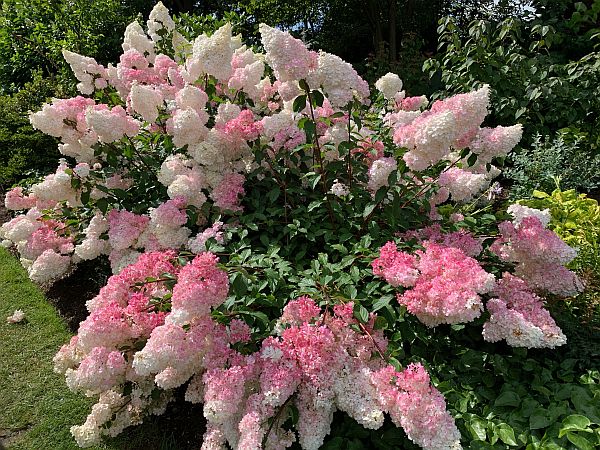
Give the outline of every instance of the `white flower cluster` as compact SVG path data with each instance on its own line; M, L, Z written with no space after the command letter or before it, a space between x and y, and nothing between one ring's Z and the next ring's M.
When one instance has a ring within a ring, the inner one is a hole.
M76 255L83 260L91 260L103 254L108 254L109 250L108 240L100 238L102 234L108 231L108 223L105 218L101 213L97 213L91 220L88 226L84 231L85 237L82 242L75 247L75 255Z
M161 30L165 30L167 32L172 32L175 28L175 23L171 17L167 8L159 1L154 7L150 13L147 23L148 32L153 42L158 42L163 38L160 34Z
M450 111L444 111L440 113L428 116L427 119L421 120L417 129L414 133L408 134L395 139L397 144L410 149L405 155L404 159L410 168L418 171L423 170L443 159L448 154L451 144L456 140L457 134L457 123L454 114ZM413 122L409 122L407 126L411 126ZM419 118L418 116L415 123Z
M338 377L334 380L333 389L336 397L335 401L338 409L345 412L351 417L367 429L378 429L383 425L384 419L384 414L377 402L372 401L377 397L376 389L371 381L372 373L366 366L358 370L351 370L345 367L338 372Z
M132 117L127 116L125 109L120 106L116 106L111 109L88 108L85 115L87 126L94 130L97 135L100 142L111 143L119 140L126 135L130 137L134 136L139 133L140 122Z
M84 424L77 426L72 426L70 430L78 445L84 448L102 444L102 435L114 437L122 432L126 427L139 424L146 411L152 414L162 414L171 398L171 394L162 392L158 399L153 398L152 393L155 387L153 383L143 382L145 383L137 383L137 388L133 389L129 399L116 391L112 390L101 393L98 402L94 405Z
M484 339L489 342L497 342L501 340L505 340L507 344L513 347L538 348L553 348L564 345L567 341L566 337L558 327L547 327L543 328L539 327L526 318L523 313L507 307L506 303L500 299L492 299L488 301L487 306L491 313L490 318L484 325L483 332Z
M260 87L264 73L265 67L263 61L259 58L263 55L257 55L250 49L243 46L235 50L232 62L233 66L235 61L233 73L228 82L228 88L236 90L243 90L252 99L256 102L260 100L262 93Z
M375 84L376 89L380 91L384 96L386 100L390 100L395 98L396 94L402 91L403 84L402 81L398 75L393 73L388 73L379 79L378 79Z
M71 260L70 256L62 255L54 250L48 249L43 252L33 263L29 268L28 271L30 279L40 284L44 284L57 279L66 273L70 266Z
M157 89L151 86L134 83L129 96L129 103L132 109L139 114L140 114L145 121L152 123L157 120L159 113L159 108L164 107L164 101L162 93Z
M495 128L481 128L474 139L469 145L472 152L478 155L477 163L480 165L486 164L491 162L493 158L505 156L516 146L521 139L522 135L522 125L519 124L508 127L499 126Z
M12 315L7 317L6 322L10 324L13 324L22 322L25 318L25 314L22 310L18 309L17 311L16 309Z
M452 168L440 174L439 181L439 185L448 189L454 201L459 202L465 202L470 200L478 193L486 189L489 185L490 180L487 174L481 174L473 173L463 169L456 168Z
M335 179L333 184L330 189L330 192L334 195L338 197L344 197L350 194L350 191L348 187L344 184Z
M528 207L524 205L516 204L512 204L507 208L507 212L514 217L513 223L517 228L525 218L530 217L537 217L545 228L550 222L552 217L549 209L540 210L538 209Z
M233 72L230 63L235 49L241 46L241 40L233 38L231 24L227 23L220 28L210 37L205 34L198 37L194 42L192 56L186 61L186 71L182 74L188 83L195 83L202 75L206 74L211 75L221 81L227 81Z
M146 57L149 62L153 63L156 57L154 47L154 42L150 39L148 37L142 27L138 22L133 22L127 26L125 32L122 47L125 52L129 50L135 50Z
M107 74L105 68L101 65L93 58L85 56L63 49L62 54L65 60L70 66L75 76L78 80L77 89L82 93L86 95L91 95L95 89L103 89L108 86L107 79Z
M368 186L369 191L374 195L382 187L388 185L388 177L393 171L397 169L397 163L395 159L390 157L384 157L374 161L368 173L369 177Z
M46 176L42 182L32 186L31 191L38 201L38 202L53 205L59 202L65 201L68 205L73 207L81 205L79 194L76 190L72 188L71 181L71 176L65 172L67 168L66 164L61 164L55 173Z
M9 246L13 244L19 245L22 242L26 242L29 237L38 229L42 226L41 222L37 220L43 215L37 208L31 208L26 214L17 216L10 221L3 224L0 228L0 236L3 240L3 246Z
M263 23L259 27L262 42L266 52L266 61L272 67L277 79L282 82L296 81L307 77L310 70L314 68L316 55L308 50L302 41L294 38L288 33L278 30Z
M334 108L343 108L351 101L355 95L363 102L367 101L369 96L369 91L368 84L360 77L352 66L335 55L321 51L318 60L318 69L309 75L309 85L314 88L321 86L329 101Z

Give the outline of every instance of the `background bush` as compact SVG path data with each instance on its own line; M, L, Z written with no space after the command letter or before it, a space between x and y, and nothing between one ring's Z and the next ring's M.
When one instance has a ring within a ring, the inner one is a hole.
M33 129L29 122L28 111L34 111L39 109L43 103L55 95L60 89L56 82L38 77L33 81L26 83L23 89L13 95L0 95L0 115L2 119L0 123L0 191L26 178L48 173L54 169L57 159L60 155L58 151L58 140Z

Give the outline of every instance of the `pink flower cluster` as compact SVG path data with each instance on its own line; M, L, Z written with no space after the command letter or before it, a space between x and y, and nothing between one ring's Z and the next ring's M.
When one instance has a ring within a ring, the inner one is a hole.
M485 340L492 342L504 340L510 345L516 347L539 348L545 347L552 348L566 344L566 338L549 313L543 306L543 301L529 289L525 281L506 272L493 290L493 295L497 297L488 301L486 307L490 313L490 317L483 327L483 335Z
M214 238L216 242L221 244L224 242L224 238L222 229L224 225L223 222L217 221L211 227L207 228L202 232L193 238L189 240L188 245L191 252L197 254L202 252L206 250L206 244L209 239Z
M211 196L215 203L215 205L223 210L236 211L241 211L242 207L239 205L240 201L240 196L244 194L245 192L243 185L246 179L240 174L229 174L224 177L216 188L212 191Z
M303 42L294 38L288 33L276 29L261 23L259 29L266 52L266 60L272 67L277 79L283 82L303 79L307 77L310 71L317 68L318 60L318 53L308 50Z
M390 284L395 287L401 286L405 287L409 287L414 285L419 275L417 267L418 258L405 252L399 252L395 243L391 241L385 244L380 250L379 257L372 262L373 274L383 278Z
M385 278L390 284L397 286L412 287L397 296L399 302L407 307L408 311L414 314L427 326L433 327L443 323L453 324L469 322L480 316L483 307L480 295L489 292L494 284L494 277L481 268L478 262L456 247L448 247L426 240L423 244L424 250L419 250L413 255L398 251L394 242L388 242L380 251L380 257L374 260L372 264L374 274Z
M368 166L371 166L374 161L384 157L384 143L381 141L374 141L368 136L364 141L360 142L358 147L351 152L355 154L363 155L366 159Z
M480 240L474 236L471 232L462 229L458 231L448 232L443 232L440 224L434 224L418 230L411 231L398 235L405 240L411 239L415 239L420 242L425 241L431 241L446 247L454 247L460 249L468 256L475 258L482 252L483 248Z
M394 142L398 145L409 148L408 152L404 155L404 159L408 166L414 170L423 170L445 158L452 148L458 149L463 148L468 144L468 138L473 138L487 114L489 89L487 86L479 90L468 94L460 94L445 100L439 100L434 103L429 111L424 112L411 121L396 127L394 134Z
M429 375L421 364L410 364L404 371L398 372L391 366L385 367L374 374L378 394L380 401L390 413L393 422L404 429L409 438L425 449L460 449L460 434L452 418L445 410L445 399L430 383Z
M401 110L410 111L417 111L428 104L428 100L426 96L414 96L412 97L407 97L401 100L399 105Z
M136 246L138 239L146 228L149 222L149 217L135 214L126 210L118 210L114 209L109 212L107 218L109 227L108 232L108 241L111 247L111 263L117 265L119 260L124 256L124 251Z
M218 258L211 253L204 252L195 257L193 261L182 268L178 278L178 282L173 289L172 303L171 322L182 325L191 321L197 317L208 317L211 307L217 306L225 300L228 292L228 278L226 273L221 269L217 267Z
M516 263L515 275L525 280L533 288L563 296L570 296L575 295L583 290L583 286L577 275L564 266L574 259L577 254L576 250L570 247L559 238L553 231L546 229L538 217L530 216L522 219L518 225L508 222L504 222L499 225L501 237L496 240L491 248L501 259Z
M25 214L19 215L10 221L3 224L0 228L0 236L3 240L2 244L7 247L15 243L21 256L21 262L27 268L30 278L40 284L51 283L64 275L71 266L71 260L70 253L74 251L73 238L66 233L66 228L63 223L52 220L43 219L40 212L34 206Z
M226 134L238 139L248 141L252 141L257 139L261 133L263 126L261 121L254 121L254 116L251 110L242 110L239 115L220 127L216 128L221 130Z
M56 372L65 374L68 386L73 390L83 391L88 395L100 395L100 402L93 407L86 423L79 427L73 427L72 431L79 444L83 446L98 444L102 434L116 435L127 426L138 422L147 414L162 413L170 395L167 391L155 396L155 388L169 389L181 385L197 373L217 367L224 367L237 353L230 349L229 343L248 339L251 330L239 321L232 322L231 329L210 320L210 307L219 305L226 297L228 290L227 274L217 267L217 257L209 253L203 253L182 268L176 263L176 253L172 251L143 253L136 263L127 267L118 275L112 276L96 297L86 304L91 314L80 325L77 336L59 350L54 359ZM130 393L124 392L126 383L134 386ZM186 327L179 324L186 315ZM107 396L115 401L107 402ZM110 419L114 425L106 425Z
M10 210L16 211L20 210L24 210L32 208L36 205L36 200L35 196L31 194L25 195L22 187L16 187L7 192L5 199L5 207Z
M376 429L383 425L384 413L390 413L396 425L404 427L411 439L426 449L460 449L460 435L440 393L430 385L429 378L422 366L411 366L403 372L397 372L373 354L385 350L387 343L381 332L373 329L374 315L364 327L366 334L355 332L349 326L358 322L352 317L352 304L334 306L333 313L321 314L320 308L309 297L302 297L286 305L281 320L282 332L280 336L264 339L260 353L242 359L227 369L221 368L206 372L204 376L204 411L208 424L203 446L204 450L223 448L226 443L237 449L259 449L265 439L267 448L287 448L294 442L296 436L280 427L290 414L287 406L292 400L299 412L297 427L299 444L305 449L318 450L329 431L334 410L344 411L367 428ZM396 378L402 378L402 383L394 386ZM284 414L277 413L283 408Z
M409 150L402 157L411 170L422 171L443 160L457 159L453 151L468 148L478 156L477 163L472 167L454 168L446 173L446 181L441 185L452 185L451 191L455 200L467 199L478 191L482 190L493 176L497 176L496 170L487 170L486 165L496 157L505 156L520 140L522 133L521 125L509 127L479 128L488 112L489 102L489 87L485 86L479 90L465 94L459 94L452 97L434 102L430 109L423 112L418 111L427 100L420 97L401 99L400 111L386 116L390 124L394 129L394 143Z
M78 344L83 350L88 351L95 347L100 346L117 349L140 338L147 338L153 329L164 322L165 313L154 308L150 302L153 297L161 298L167 293L164 282L145 283L148 278L159 279L166 273L176 275L180 269L170 261L177 255L173 251L144 253L140 256L135 264L129 266L122 270L120 274L112 276L96 297L87 302L87 307L90 313L86 320L81 323L78 334Z

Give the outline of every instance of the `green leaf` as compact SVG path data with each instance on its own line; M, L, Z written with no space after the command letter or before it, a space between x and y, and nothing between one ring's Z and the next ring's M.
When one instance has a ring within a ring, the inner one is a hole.
M365 218L369 216L373 211L377 205L377 203L369 203L365 208L363 212L363 217Z
M308 92L310 89L308 84L305 79L301 79L300 81L299 79L299 87L306 92Z
M534 190L532 196L535 198L541 199L549 197L550 196L546 193L542 191L536 190Z
M318 107L322 107L324 102L324 98L323 94L319 91L314 89L311 93L314 105Z
M290 412L290 416L292 424L292 425L296 425L298 423L299 417L299 412L297 407L293 404L291 404L289 408Z
M316 132L316 126L314 122L309 120L305 122L304 129L307 139L308 142L312 142L314 136Z
M372 307L372 311L375 312L383 308L388 305L393 298L392 296L383 296L373 303Z
M366 308L359 304L360 303L355 303L354 306L353 310L355 318L361 322L362 323L366 323L369 319L369 314Z
M517 110L515 114L515 119L517 119L524 114L527 110L527 108L523 107Z
M108 206L108 202L105 198L101 198L96 201L96 207L104 214L106 214L109 204Z
M506 444L515 446L518 445L516 441L514 431L512 427L506 423L502 423L496 427L496 430L500 439Z
M474 153L472 154L471 154L467 160L467 163L469 167L473 166L476 162L478 157L478 155Z
M344 448L345 440L341 437L337 436L339 437L335 437L327 442L322 446L322 450L340 450Z
M268 197L271 202L275 202L279 196L281 191L278 185L275 185L268 194Z
M374 199L375 203L378 203L382 201L386 196L388 191L388 187L386 186L382 186L384 187L379 188L376 193Z
M375 330L388 328L387 327L388 324L386 319L382 316L377 316L375 320L374 327L373 327Z
M88 188L81 193L81 198L80 196L81 201L83 204L87 204L89 202L90 198L90 191Z
M552 421L548 414L548 411L543 409L539 408L534 411L529 420L531 429L540 429L548 427L552 422Z
M305 95L300 95L294 99L293 106L293 111L295 112L299 112L303 110L306 106L306 102L307 96Z
M571 432L567 432L567 439L573 444L580 450L593 450L595 447L589 440L582 436Z
M592 431L589 427L591 425L591 421L586 417L582 415L577 414L573 414L565 418L562 422L562 426L559 432L559 438L564 436L567 432L572 431Z
M486 432L486 422L479 418L475 416L469 423L469 428L470 426L472 436L476 439L480 440L485 441L487 433Z
M499 396L495 399L494 405L499 407L504 406L509 406L518 407L520 404L520 397L516 392L512 391L505 391Z
M235 277L232 282L232 286L234 291L236 295L241 297L242 296L247 292L247 285L246 281L244 277L241 273L237 273Z
M314 190L318 184L321 179L321 174L318 174L312 179L310 184L312 189Z

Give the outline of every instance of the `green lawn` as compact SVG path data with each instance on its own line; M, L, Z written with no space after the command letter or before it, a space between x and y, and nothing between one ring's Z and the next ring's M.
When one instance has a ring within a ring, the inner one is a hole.
M2 343L0 349L0 433L5 447L17 449L60 449L77 448L69 433L70 426L83 421L91 403L81 396L70 392L66 387L63 378L52 371L52 358L60 346L69 340L71 335L66 326L51 305L47 303L42 292L28 280L26 273L17 260L4 249L0 249L0 336ZM26 323L7 324L5 319L18 308L26 313Z
M26 273L17 260L4 249L0 248L0 363L0 448L41 450L78 449L69 431L71 425L83 423L93 401L67 390L63 377L53 372L52 358L61 345L69 340L71 335L65 323L47 301L39 288L29 281ZM106 449L187 449L191 443L189 417L171 413L159 418L152 418L141 426L127 430L117 439L112 440L102 447ZM27 322L16 324L7 324L5 319L17 309L24 310ZM192 423L194 427L202 433L201 424ZM202 412L193 411L200 421ZM201 442L197 441L195 447L199 447Z

